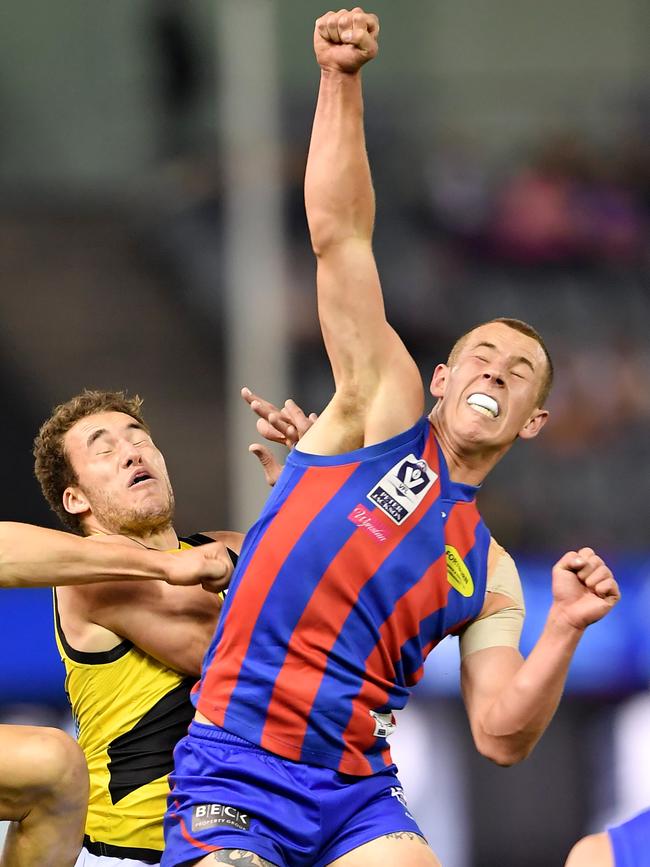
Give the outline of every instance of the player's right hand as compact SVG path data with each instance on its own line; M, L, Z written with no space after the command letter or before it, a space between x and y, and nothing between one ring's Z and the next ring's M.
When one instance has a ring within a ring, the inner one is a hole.
M202 584L205 590L217 593L221 592L228 587L233 570L233 564L225 545L221 542L217 541L194 548L167 554L168 562L166 562L167 582L174 585L189 585Z
M314 36L314 48L317 60L322 69L332 71L354 74L366 63L377 55L378 49L379 21L376 15L364 12L359 6L351 10L343 9L337 12L328 12L316 21Z

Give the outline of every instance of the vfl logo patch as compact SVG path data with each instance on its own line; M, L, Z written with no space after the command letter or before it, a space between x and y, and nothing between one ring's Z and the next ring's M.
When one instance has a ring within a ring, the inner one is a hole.
M409 515L413 513L437 478L437 474L432 471L424 460L418 459L411 454L390 469L366 497L374 503L385 512L394 523L401 524Z
M196 832L217 826L226 826L246 831L250 829L250 818L247 814L232 806L220 804L205 804L192 807L192 831Z
M468 598L472 596L474 592L474 583L470 572L457 550L452 546L446 544L445 549L446 553L447 579L450 585L464 597Z
M396 723L395 718L392 712L384 713L379 713L372 710L368 712L375 722L374 737L388 738L395 730L396 728Z

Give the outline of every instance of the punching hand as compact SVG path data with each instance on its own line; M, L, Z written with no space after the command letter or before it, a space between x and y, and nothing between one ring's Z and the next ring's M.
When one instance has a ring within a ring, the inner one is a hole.
M176 585L187 585L202 584L203 588L211 592L219 593L227 588L233 571L233 563L223 542L216 541L186 550L165 554L169 559L167 563L167 582Z
M314 36L314 48L317 60L323 70L347 73L355 73L366 63L377 55L378 49L379 21L376 15L364 12L359 6L349 11L344 9L337 12L328 12L316 21Z

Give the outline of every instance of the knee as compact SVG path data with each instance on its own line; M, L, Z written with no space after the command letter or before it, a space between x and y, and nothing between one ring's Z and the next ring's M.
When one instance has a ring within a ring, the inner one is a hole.
M35 730L26 747L34 772L32 791L38 792L42 797L54 796L61 808L66 809L87 803L88 791L88 771L83 753L76 742L62 731L57 729L45 728Z
M576 843L569 854L564 867L614 867L614 863L607 833L600 833L585 837Z

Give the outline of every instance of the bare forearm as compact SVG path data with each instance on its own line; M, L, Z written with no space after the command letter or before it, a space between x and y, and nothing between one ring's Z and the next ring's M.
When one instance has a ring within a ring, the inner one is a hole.
M100 581L127 579L165 579L167 574L165 554L120 544L99 545L71 534L30 525L11 522L0 522L0 587L29 587L92 583Z
M482 720L482 735L487 741L488 750L495 751L491 757L503 764L510 764L523 758L531 751L551 721L561 698L569 667L582 633L558 619L552 608L544 629L536 645L508 684L500 693Z
M322 70L320 87L307 165L305 184L305 201L313 248L318 255L330 246L349 239L358 239L370 242L372 235L375 213L375 200L365 143L361 75Z

